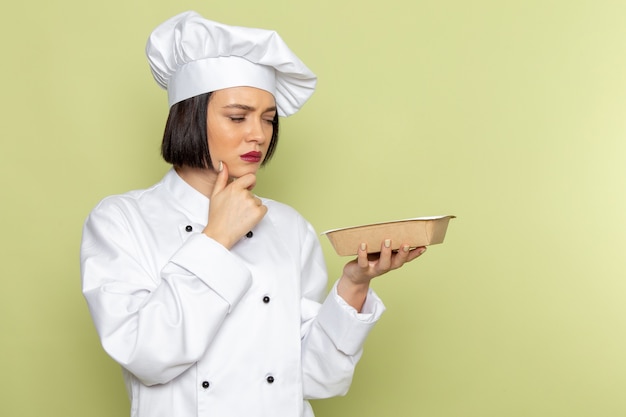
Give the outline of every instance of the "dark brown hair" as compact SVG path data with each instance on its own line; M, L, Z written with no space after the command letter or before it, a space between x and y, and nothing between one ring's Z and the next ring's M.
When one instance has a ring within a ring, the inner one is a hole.
M195 168L213 168L208 145L207 130L207 109L211 93L205 93L182 101L171 106L165 128L161 149L161 154L165 161L175 166L185 166ZM273 121L273 131L269 147L262 165L268 162L273 155L278 141L279 121L278 114L276 114Z

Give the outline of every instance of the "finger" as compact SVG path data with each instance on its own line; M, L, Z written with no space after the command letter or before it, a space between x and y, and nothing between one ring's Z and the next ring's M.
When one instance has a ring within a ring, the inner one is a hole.
M391 257L392 253L391 244L391 239L387 239L382 242L380 256L378 262L378 271L388 271L391 267Z
M392 260L392 264L391 269L397 269L401 267L406 263L410 262L420 256L426 251L426 247L421 247L410 249L410 246L405 244L400 249L394 256Z
M223 161L219 161L218 171L218 175L216 181L211 197L215 196L217 194L223 190L228 184L229 176L228 172L228 168Z
M256 183L256 175L251 173L244 175L234 180L231 184L236 187L240 189L244 189L251 190L253 189Z
M425 247L419 247L410 251L407 259L406 262L409 262L417 258L423 254L428 249Z
M261 218L265 216L268 210L267 206L261 205L260 208Z
M410 245L406 244L403 244L400 248L397 253L393 255L392 264L392 269L395 269L401 267L407 260L409 256L410 252Z
M402 264L410 262L419 257L426 251L426 247L416 247L418 248L410 249L406 258ZM397 265L398 268L403 265Z
M367 250L367 246L365 243L361 243L357 253L357 262L360 268L367 268L369 267L369 263Z
M251 192L246 191L248 194L247 200L249 199L255 207L261 207L263 206L263 202L262 199L251 193Z

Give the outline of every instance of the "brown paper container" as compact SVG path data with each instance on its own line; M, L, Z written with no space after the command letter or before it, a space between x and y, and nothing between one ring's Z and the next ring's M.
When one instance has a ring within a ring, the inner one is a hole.
M356 254L361 243L366 243L368 253L380 252L382 242L387 239L391 239L393 250L398 250L402 244L409 244L412 248L442 243L446 233L449 220L456 217L451 215L446 216L424 217L357 226L330 230L323 233L327 236L338 255L343 256L351 256Z

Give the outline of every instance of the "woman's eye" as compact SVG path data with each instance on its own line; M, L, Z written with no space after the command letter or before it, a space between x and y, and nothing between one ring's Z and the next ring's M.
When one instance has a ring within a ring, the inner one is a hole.
M241 122L245 120L245 117L241 116L229 116L230 120L234 122Z

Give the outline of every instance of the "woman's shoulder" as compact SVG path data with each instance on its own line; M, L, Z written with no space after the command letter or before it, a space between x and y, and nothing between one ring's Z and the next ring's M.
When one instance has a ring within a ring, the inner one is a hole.
M261 198L264 204L268 209L267 215L271 218L273 223L278 224L283 224L292 227L298 226L303 227L309 227L309 223L296 209L289 205L278 201L266 198Z
M121 213L139 210L141 205L145 205L147 201L158 199L158 196L161 183L159 182L148 188L131 190L126 192L107 196L101 199L91 211L91 214L98 213Z
M268 213L272 213L278 216L284 217L288 217L299 218L304 220L304 218L296 209L289 205L272 199L264 198L260 198L265 206L268 207Z
M264 205L273 211L281 213L281 214L297 216L301 216L297 210L291 206L287 204L271 199L263 197L260 197Z
M315 229L311 223L293 207L287 204L268 199L262 199L268 210L263 222L269 222L277 233L283 243L291 254L297 257L304 253L308 253L315 248L319 247L318 235Z

